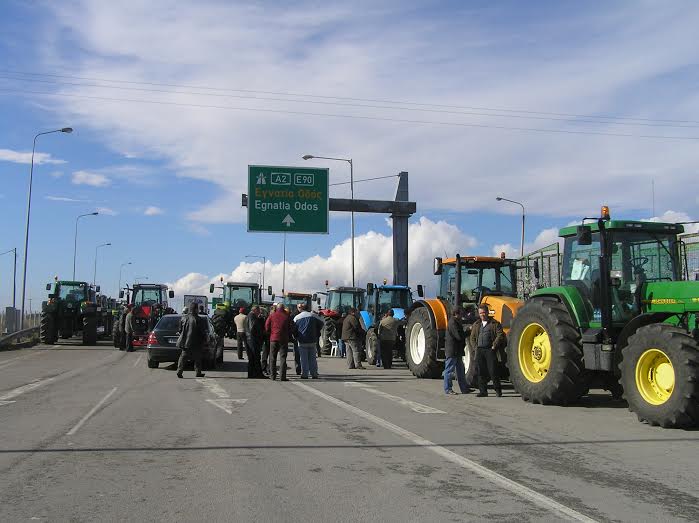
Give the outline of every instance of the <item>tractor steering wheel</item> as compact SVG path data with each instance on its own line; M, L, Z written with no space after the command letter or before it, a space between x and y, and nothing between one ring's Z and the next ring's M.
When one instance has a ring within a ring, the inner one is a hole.
M642 257L632 258L631 261L631 265L635 268L633 269L637 269L641 268L649 262L649 258L645 256L640 256Z
M483 286L478 286L473 289L474 294L476 293L480 293L482 294L492 292L492 291L489 287Z

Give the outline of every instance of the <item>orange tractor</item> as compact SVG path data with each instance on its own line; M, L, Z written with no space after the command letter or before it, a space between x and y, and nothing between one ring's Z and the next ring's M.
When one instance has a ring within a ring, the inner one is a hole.
M444 345L447 322L454 308L463 308L465 313L464 325L468 336L472 324L477 318L477 305L487 304L491 315L502 324L505 334L509 331L513 318L524 302L517 298L517 260L506 259L504 253L499 257L468 256L464 258L457 254L455 258L434 258L434 274L439 276L439 290L437 298L417 300L410 310L406 328L407 345L406 350L406 360L413 375L420 378L436 378L441 376L444 363ZM472 383L475 374L475 348L467 344L464 362L467 380ZM501 374L507 375L505 348L498 352Z

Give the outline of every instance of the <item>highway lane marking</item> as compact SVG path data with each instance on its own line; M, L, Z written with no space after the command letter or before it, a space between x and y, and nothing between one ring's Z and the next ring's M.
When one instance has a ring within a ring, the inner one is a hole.
M29 354L15 357L4 361L0 363L0 370L15 363L19 360L23 360L28 359L37 355L44 352L48 351L50 349L39 349Z
M526 500L572 520L590 523L597 523L595 520L542 494L462 456L448 449L388 421L365 411L298 381L292 381L291 383L337 406L378 425L410 441L416 445L420 446L461 467L468 470Z
M212 404L231 415L232 415L233 411L233 406L244 405L247 401L247 399L207 399L206 401Z
M133 367L135 368L140 362L143 356L142 353L141 356L140 354L135 362L134 361Z
M213 394L221 398L229 398L230 396L227 391L220 386L215 380L209 379L197 378L196 381L201 384L206 388Z
M207 402L212 404L231 415L233 412L233 406L244 405L247 401L247 399L231 399L229 393L213 379L207 379L199 378L195 380L201 384L213 394L219 398L217 399L206 399Z
M411 409L412 411L423 414L447 414L446 412L429 406L387 393L365 384L357 382L345 382L346 387L347 386L360 388L366 392L374 394L385 398L407 407Z
M35 380L32 382L14 389L0 396L0 401L4 401L13 399L25 393L43 386L56 380L58 376L48 378Z
M72 428L66 435L70 436L75 434L90 417L95 414L100 407L117 391L117 387L115 387L110 391Z

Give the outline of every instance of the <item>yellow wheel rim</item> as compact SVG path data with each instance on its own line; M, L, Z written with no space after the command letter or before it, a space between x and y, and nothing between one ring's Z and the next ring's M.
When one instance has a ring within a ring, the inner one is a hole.
M640 357L636 365L635 378L638 391L646 402L653 405L661 405L668 401L672 395L675 383L675 374L673 365L669 358L662 350L652 348L645 351Z
M519 339L518 352L518 356L520 368L523 374L528 381L536 383L541 382L546 376L550 368L552 356L551 345L549 336L545 329L538 323L531 323L525 327Z

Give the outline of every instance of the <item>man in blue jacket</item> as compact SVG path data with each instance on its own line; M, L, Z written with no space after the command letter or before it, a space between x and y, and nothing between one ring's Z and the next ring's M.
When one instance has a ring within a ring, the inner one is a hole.
M299 308L301 312L295 316L294 321L296 328L296 338L298 341L301 364L301 379L308 379L309 371L313 379L318 379L318 370L316 350L316 344L323 326L323 321L317 316L306 310L306 304L300 304Z

